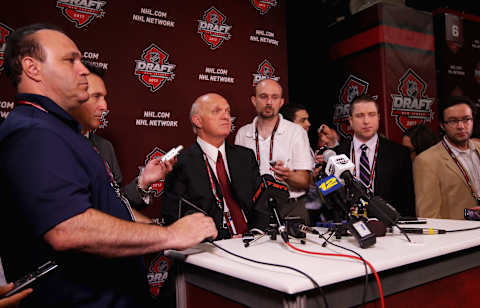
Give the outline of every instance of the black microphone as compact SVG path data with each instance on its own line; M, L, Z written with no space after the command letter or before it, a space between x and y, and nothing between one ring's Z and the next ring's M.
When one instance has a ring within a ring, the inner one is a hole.
M279 212L275 198L271 197L269 197L267 202L269 207L273 213L278 227L278 231L282 238L285 243L289 243L288 234L285 226L282 222L280 216L280 212Z
M400 216L400 215L396 209L379 196L375 196L370 199L367 208L367 216L372 216L377 218L382 221L386 228L396 224Z
M179 196L179 217L180 219L181 205L182 202L190 206L196 210L202 213L207 216L209 216L206 211L205 211L198 206L189 201L183 197ZM208 237L204 239L204 243L205 242L213 243L214 239L212 237Z
M298 230L302 232L307 233L318 235L319 235L319 232L316 230L310 227L303 224L299 224L298 226Z

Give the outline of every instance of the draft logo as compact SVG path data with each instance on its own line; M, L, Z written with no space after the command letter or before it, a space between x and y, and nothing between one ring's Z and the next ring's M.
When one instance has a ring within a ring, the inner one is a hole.
M277 6L277 0L251 0L252 5L259 11L261 15L265 15L271 8Z
M82 28L86 26L92 22L96 18L102 18L105 14L103 8L107 3L106 1L90 0L57 0L56 7L60 9L62 13L67 19L75 24L76 28Z
M0 73L3 69L4 60L6 45L6 40L9 35L13 32L13 29L0 22Z
M136 65L134 74L138 76L139 80L153 92L156 91L164 85L166 81L172 81L176 75L173 72L176 66L176 65L168 63L169 54L164 51L153 43L143 51L142 56L140 60L135 60Z
M166 154L166 152L157 147L155 147L147 156L146 160L145 161L145 165L147 165L149 161L159 158L164 157L162 156ZM163 192L164 188L164 180L162 179L157 182L156 182L151 185L151 189L154 193L155 198L156 197L160 197Z
M275 69L271 63L267 60L265 59L258 67L256 73L253 74L253 87L254 87L261 81L266 79L270 79L274 80L278 82L281 78L274 75Z
M399 81L398 90L398 94L392 94L392 107L391 116L395 117L396 123L400 128L403 131L411 127L426 121L430 122L433 118L432 106L435 98L430 98L426 96L427 85L410 67Z
M171 260L162 254L164 253L160 253L152 260L148 270L147 276L151 294L156 297L159 295L160 289L164 284L168 276L169 270L171 266Z
M213 6L205 11L203 16L203 20L198 20L198 29L197 33L201 36L202 40L213 50L217 49L225 40L229 40L231 38L231 34L229 33L233 26L228 25L225 23L227 18L218 10Z
M340 90L339 95L339 103L335 105L334 116L333 121L335 125L337 130L343 137L348 138L353 132L351 128L349 123L350 111L350 105L354 98L360 95L366 94L369 86L369 83L366 81L353 75L349 75L347 79Z

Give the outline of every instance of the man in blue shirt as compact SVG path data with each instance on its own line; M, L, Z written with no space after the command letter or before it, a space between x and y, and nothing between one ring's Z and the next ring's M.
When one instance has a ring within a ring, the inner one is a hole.
M216 238L217 232L212 219L199 213L186 216L167 228L150 224L149 220L125 204L112 186L112 181L104 162L80 132L80 125L69 114L88 98L87 70L81 62L81 54L74 42L60 30L51 26L37 24L18 29L9 36L5 57L5 72L19 92L16 98L17 105L0 127L0 192L3 198L1 206L3 220L0 229L3 235L0 252L7 280L13 281L47 261L52 260L59 264L59 268L41 278L33 293L21 303L27 307L150 307L146 276L142 255L167 249L186 249L209 237ZM163 166L165 175L171 170L173 162L168 162Z

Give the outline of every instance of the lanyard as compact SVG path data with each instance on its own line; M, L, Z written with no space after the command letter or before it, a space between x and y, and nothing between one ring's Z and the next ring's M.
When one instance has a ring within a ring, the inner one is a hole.
M372 191L373 180L375 175L375 169L377 158L379 146L379 138L377 138L377 140L375 150L374 158L371 170L370 171L369 184L367 188L370 191ZM356 177L356 165L355 152L353 144L353 140L352 139L351 146L351 152L352 162L354 165L354 177Z
M458 160L453 152L443 138L442 143L442 144L445 149L451 157L461 172L468 186L471 191L473 198L478 202L476 203L480 204L480 200L475 193L474 189L473 188L471 180L466 171L459 160ZM476 149L475 148L475 152L480 159L480 155Z
M48 113L48 111L44 108L39 105L28 101L23 100L16 102L19 104L29 105L41 110Z
M227 205L224 210L222 207L223 201L220 199L215 186L211 169L208 162L208 159L205 153L203 153L204 160L205 162L211 188L213 194L216 200L217 206L224 211L223 212L224 223L226 222L228 228L231 234L237 234L236 230L234 226L232 217L231 216Z
M271 161L273 157L273 151L274 137L277 129L278 129L280 118L278 118L271 135L270 140L269 160ZM258 128L256 125L255 130L255 137L257 162L260 167L260 158L259 139Z

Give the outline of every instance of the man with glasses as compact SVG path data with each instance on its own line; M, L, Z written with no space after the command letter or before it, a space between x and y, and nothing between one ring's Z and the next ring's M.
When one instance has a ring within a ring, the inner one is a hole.
M414 162L414 174L417 212L417 216L452 219L464 219L464 208L471 208L479 205L480 181L480 144L471 140L473 125L473 113L472 104L467 97L452 97L442 106L440 114L441 126L445 134L441 141L418 156Z

